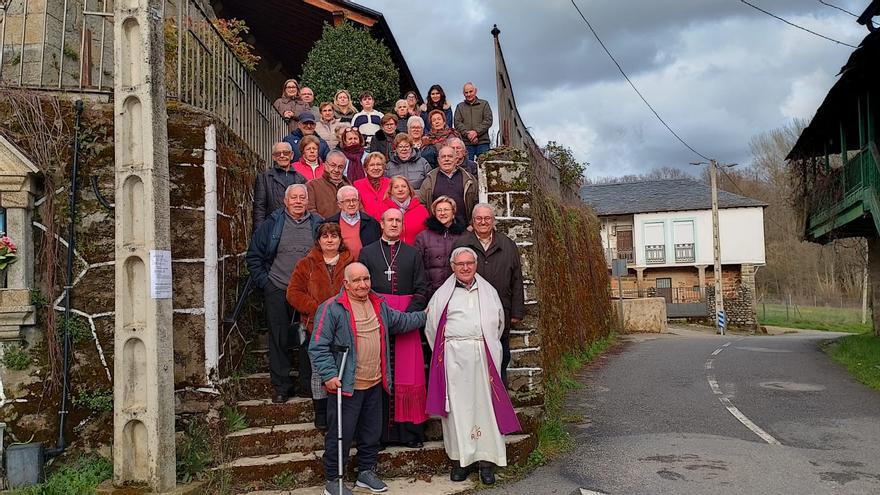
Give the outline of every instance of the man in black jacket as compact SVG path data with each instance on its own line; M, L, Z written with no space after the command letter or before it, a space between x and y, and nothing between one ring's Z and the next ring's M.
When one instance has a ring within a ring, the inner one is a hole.
M327 217L325 222L339 223L344 244L351 251L353 259L357 259L362 248L379 240L381 236L381 229L378 221L361 210L361 206L358 190L351 185L341 186L336 195L340 213Z
M495 231L495 220L493 206L480 202L473 209L472 220L473 232L467 233L455 242L454 247L469 247L477 253L477 272L483 277L496 289L505 312L505 328L501 340L503 353L501 368L503 381L507 384L507 367L510 361L510 352L509 337L511 326L520 322L525 317L525 307L521 256L516 243L503 233Z
M256 232L258 228L271 213L284 205L284 193L291 184L306 184L306 178L295 170L291 164L292 150L290 144L282 141L275 144L272 151L273 166L255 178L252 213L253 225L253 232Z

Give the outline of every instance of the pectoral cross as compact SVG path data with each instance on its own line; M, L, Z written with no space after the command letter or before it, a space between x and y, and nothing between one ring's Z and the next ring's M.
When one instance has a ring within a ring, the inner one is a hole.
M392 279L392 275L396 273L396 271L392 270L391 267L387 267L389 268L385 271L384 272L387 276L387 280L390 282Z

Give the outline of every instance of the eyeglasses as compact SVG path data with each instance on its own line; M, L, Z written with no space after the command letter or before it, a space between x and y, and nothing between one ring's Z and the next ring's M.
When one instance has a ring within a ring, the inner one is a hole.
M325 162L325 168L329 170L342 170L344 169L344 165L339 165L327 162Z
M313 122L300 122L300 126L301 125L305 127L315 127L317 123Z
M285 151L287 150L283 151L277 151L272 153L272 156L288 156L292 154L292 152L290 151Z
M476 261L465 261L463 262L453 262L452 264L457 267L472 267L476 265Z
M435 211L436 214L445 213L451 213L454 211L450 208L439 208L435 209Z
M494 219L493 217L489 216L483 217L479 217L475 216L474 218L473 216L473 220L478 223L491 223Z
M339 201L339 203L346 204L355 204L359 202L359 199L355 198L350 198L352 199L346 199Z

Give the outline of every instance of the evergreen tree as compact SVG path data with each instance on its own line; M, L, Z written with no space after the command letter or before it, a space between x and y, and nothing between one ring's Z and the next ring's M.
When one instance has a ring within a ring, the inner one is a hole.
M317 102L332 101L335 93L338 89L347 89L351 95L353 104L360 109L359 94L364 91L371 91L376 101L375 108L388 112L399 97L399 73L391 58L390 52L385 45L371 36L366 30L355 27L346 22L337 27L325 24L321 39L317 41L310 52L304 65L301 79L305 85L313 89Z

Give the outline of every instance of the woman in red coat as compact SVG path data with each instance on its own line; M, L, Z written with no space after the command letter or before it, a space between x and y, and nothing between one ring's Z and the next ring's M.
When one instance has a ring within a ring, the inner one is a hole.
M389 188L385 202L386 208L397 208L401 210L403 214L403 228L400 239L405 243L412 246L417 235L426 228L425 223L430 215L427 209L420 201L414 190L406 178L398 175L391 178Z
M342 241L339 223L324 223L319 226L315 245L306 256L298 261L292 274L286 293L286 297L291 306L300 313L300 321L306 333L311 334L316 310L322 302L338 294L343 284L345 267L353 261L351 254ZM327 394L321 383L320 377L312 367L311 387L315 414L315 426L319 428L327 428ZM304 359L303 353L299 353L300 359Z
M378 221L383 213L388 207L385 202L390 184L391 180L384 176L386 160L385 156L379 152L371 152L365 159L363 165L366 174L365 178L354 181L353 185L358 191L361 204L361 208L364 212Z

